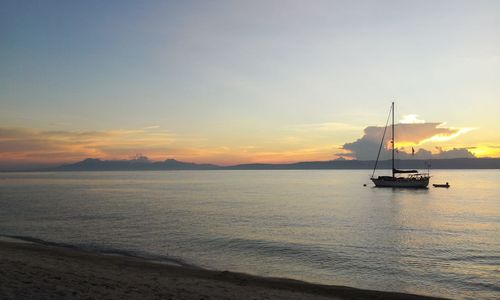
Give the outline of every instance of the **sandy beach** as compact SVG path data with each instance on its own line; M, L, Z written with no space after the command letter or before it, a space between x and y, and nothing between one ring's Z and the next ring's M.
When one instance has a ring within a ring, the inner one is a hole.
M132 257L100 254L62 247L4 240L0 242L0 299L178 299L349 299L438 299L428 297L399 293L372 291L339 286L318 285L289 279L257 277L245 274L222 271L215 271L186 266L176 266L163 264Z

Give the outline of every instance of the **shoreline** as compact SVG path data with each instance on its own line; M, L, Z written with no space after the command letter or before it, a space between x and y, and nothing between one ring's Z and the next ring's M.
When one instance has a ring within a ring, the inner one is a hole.
M402 293L359 289L344 286L324 285L283 278L264 277L235 272L210 270L188 265L176 265L118 253L101 253L47 243L41 244L34 239L6 236L0 239L0 299L89 299L134 299L139 297L149 299L329 299L444 299L433 297Z
M49 241L29 236L5 235L0 234L0 242L5 241L15 243L23 243L32 244L55 247L56 248L70 249L78 251L103 255L110 256L128 257L140 259L160 264L168 265L181 266L195 268L202 268L200 267L186 262L182 260L166 256L142 254L142 255L122 250L110 248L102 248L79 246L67 243L61 243Z

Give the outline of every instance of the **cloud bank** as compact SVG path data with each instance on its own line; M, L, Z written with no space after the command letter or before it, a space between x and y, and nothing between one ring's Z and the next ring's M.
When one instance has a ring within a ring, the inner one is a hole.
M434 152L422 148L417 149L414 156L411 155L412 147L416 147L429 142L438 142L447 141L471 130L470 128L466 128L460 129L443 127L444 123L428 123L415 122L411 123L395 124L395 131L396 148L398 151L398 158L405 159L416 158L414 159L475 157L467 148L454 148L450 150L443 150L442 148L436 147ZM364 135L360 138L353 142L344 144L342 147L343 153L337 154L340 156L362 160L375 160L383 137L384 127L374 126L369 126L364 129ZM391 127L388 125L381 152L381 158L386 159L390 157L391 141Z

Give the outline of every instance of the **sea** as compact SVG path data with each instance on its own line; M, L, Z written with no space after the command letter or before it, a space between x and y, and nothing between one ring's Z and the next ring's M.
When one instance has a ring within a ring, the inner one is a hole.
M273 277L285 277L316 283L348 286L366 289L403 292L459 299L500 299L500 170L431 170L431 183L449 183L451 188L405 189L375 188L369 180L370 170L225 170L221 171L140 171L118 172L30 172L0 173L0 235L11 236L108 253L138 256L163 262L183 264L218 270L226 270Z

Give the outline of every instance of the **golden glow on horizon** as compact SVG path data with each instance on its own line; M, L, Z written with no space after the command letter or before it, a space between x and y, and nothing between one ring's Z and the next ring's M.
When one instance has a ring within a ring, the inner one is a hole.
M37 163L68 163L91 157L110 160L117 159L131 159L138 153L146 156L153 161L161 161L169 158L200 163L215 163L223 165L228 165L244 163L288 163L306 160L328 160L337 157L333 154L340 151L340 145L333 146L316 144L305 148L299 143L290 143L290 137L278 140L267 146L240 146L235 144L227 146L213 146L214 141L207 141L207 139L192 139L177 136L156 126L152 126L136 130L119 130L75 132L69 131L44 131L22 128L0 128L0 142L3 146L0 150L2 161Z
M198 163L213 163L223 165L229 165L245 163L290 163L304 161L324 161L340 158L353 159L352 153L348 150L342 149L342 144L328 143L328 135L311 137L316 133L323 132L331 134L330 130L324 130L325 127L339 127L337 123L324 123L328 125L316 126L310 131L300 128L304 131L294 136L282 136L274 139L270 136L263 140L255 140L253 145L241 146L239 141L224 145L224 140L217 139L181 137L157 126L150 126L134 130L80 131L45 131L23 128L0 128L1 162L44 163L69 163L91 157L110 160L115 159L129 159L140 153L155 161L160 161L171 158ZM449 135L435 135L419 142L397 141L396 146L401 152L411 153L409 149L414 146L416 152L421 148L436 154L456 148L466 148L477 157L500 157L500 147L488 146L466 147L464 142L453 144L446 143L472 130L471 128L462 128ZM347 130L352 132L354 127L341 125ZM425 143L426 148L419 147ZM217 146L218 142L224 146Z
M477 157L481 157L484 158L488 157L493 158L500 158L500 147L482 146L478 146L470 149L468 150L471 152Z

